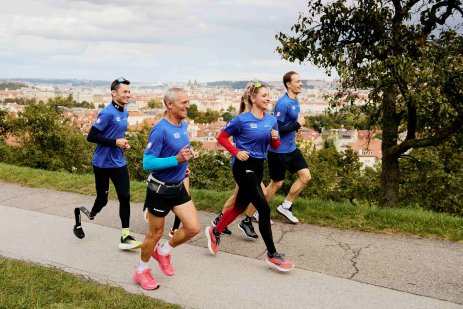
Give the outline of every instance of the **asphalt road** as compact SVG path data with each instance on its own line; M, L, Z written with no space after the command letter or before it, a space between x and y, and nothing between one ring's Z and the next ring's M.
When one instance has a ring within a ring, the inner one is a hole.
M158 268L156 263L152 261L153 275L162 286L156 291L143 291L132 279L134 268L139 259L139 251L120 251L117 247L120 235L120 221L118 217L118 203L112 200L91 224L85 217L83 226L87 236L81 240L75 237L72 230L74 224L73 211L75 207L84 206L91 207L95 197L26 187L0 182L0 233L9 236L0 238L0 255L56 267L72 273L84 275L98 281L122 287L131 293L141 293L189 308L422 308L463 308L463 244L443 241L365 233L313 226L304 224L292 225L277 221L272 227L277 248L296 264L296 268L292 272L282 273L268 268L264 261L265 247L261 238L254 240L247 239L237 227L238 220L231 225L232 236L223 235L219 255L210 256L203 230L216 215L206 212L200 212L202 231L188 243L174 249L172 261L176 274L172 277L165 277ZM146 227L142 214L142 203L132 203L131 229L136 237L141 240ZM170 214L167 219L166 233L173 219Z

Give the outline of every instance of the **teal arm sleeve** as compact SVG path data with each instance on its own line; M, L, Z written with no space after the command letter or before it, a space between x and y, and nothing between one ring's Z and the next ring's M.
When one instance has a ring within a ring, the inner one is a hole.
M152 171L153 170L160 170L171 167L177 166L178 164L176 156L174 156L163 158L159 158L155 156L147 154L144 154L143 161L143 169L146 170Z

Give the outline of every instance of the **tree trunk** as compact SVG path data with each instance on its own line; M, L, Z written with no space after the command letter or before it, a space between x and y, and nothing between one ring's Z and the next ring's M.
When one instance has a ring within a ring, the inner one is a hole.
M382 194L382 207L396 207L399 202L399 182L400 178L399 167L399 162L398 158L389 154L385 154L382 158L381 184Z
M381 199L381 206L386 207L396 207L399 202L399 182L400 178L399 167L399 155L390 150L397 145L398 135L398 129L400 121L399 115L397 115L396 107L397 93L392 86L383 91L383 102L382 125L383 134L382 145L382 160L381 183L382 194Z

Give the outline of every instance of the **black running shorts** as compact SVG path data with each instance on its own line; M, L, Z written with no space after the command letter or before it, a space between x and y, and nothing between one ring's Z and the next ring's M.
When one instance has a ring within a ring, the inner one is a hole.
M295 150L289 153L277 153L268 151L268 162L269 172L270 178L274 181L280 181L285 179L286 170L293 174L297 172L302 169L308 168L307 162L306 162L304 157L297 147Z
M145 201L144 205L144 209L148 208L149 212L155 216L160 217L164 217L170 212L172 208L176 206L181 205L191 200L191 197L183 185L179 193L175 195L167 196L156 193L147 188L147 192Z

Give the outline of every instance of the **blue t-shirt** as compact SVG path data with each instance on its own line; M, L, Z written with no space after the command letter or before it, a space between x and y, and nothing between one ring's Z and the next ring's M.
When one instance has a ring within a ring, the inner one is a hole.
M271 140L271 130L273 129L278 130L277 120L271 114L267 114L267 112L263 118L256 118L251 112L247 112L238 115L233 118L224 126L223 130L231 136L233 137L237 149L248 151L251 157L261 159L266 159L266 152Z
M110 139L115 139L124 138L128 123L128 112L125 108L120 112L112 103L107 105L104 109L99 112L97 119L93 125L96 128L101 131L101 136ZM104 168L114 168L121 167L127 164L122 149L116 146L110 146L97 144L92 160L92 164L97 167Z
M183 147L187 145L190 147L190 142L187 130L187 124L183 119L180 125L178 126L171 123L164 118L162 118L150 131L148 142L144 153L160 158L164 158L174 156L176 156ZM187 161L178 164L177 166L166 168L165 169L152 171L151 174L157 179L164 182L177 183L184 180L188 164Z
M294 100L289 97L287 93L279 99L275 105L274 114L277 120L283 124L283 126L287 126L296 123L300 109L299 102L297 98ZM270 151L277 153L290 153L296 149L295 137L297 132L292 130L291 132L284 134L280 134L280 139L281 143L278 149L273 149L269 148L269 152Z

